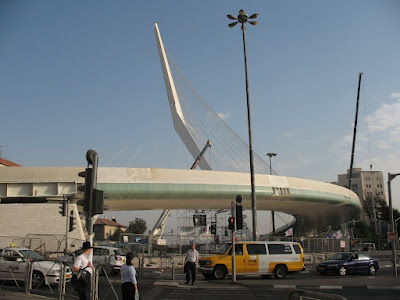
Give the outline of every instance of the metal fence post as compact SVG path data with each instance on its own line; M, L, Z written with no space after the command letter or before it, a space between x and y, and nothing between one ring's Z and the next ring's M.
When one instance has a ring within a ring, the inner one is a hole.
M32 282L32 276L33 270L31 266L32 265L28 258L25 263L26 264L25 281L25 294L27 295L31 294L30 293Z

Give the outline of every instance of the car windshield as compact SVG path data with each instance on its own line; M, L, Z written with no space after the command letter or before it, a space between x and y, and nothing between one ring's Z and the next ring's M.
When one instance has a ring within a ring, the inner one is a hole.
M26 258L31 258L35 260L44 260L44 258L40 255L35 252L36 251L30 250L20 250L20 253Z
M114 252L114 254L120 256L124 256L124 255L119 249L115 249Z
M231 245L231 243L228 243L223 245L214 253L219 254L223 254L228 250Z
M335 260L348 260L352 255L353 254L347 253L337 253L330 259Z

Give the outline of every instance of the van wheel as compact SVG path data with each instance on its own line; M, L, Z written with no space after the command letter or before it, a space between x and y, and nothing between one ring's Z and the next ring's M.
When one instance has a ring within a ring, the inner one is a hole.
M275 267L274 273L274 277L277 279L284 279L286 276L288 271L287 270L286 266L282 265L279 265Z
M221 280L225 278L226 276L226 272L224 268L220 266L219 266L215 268L214 267L213 274L214 278L218 280Z
M33 271L32 278L32 288L36 288L40 286L44 283L44 277L42 273L38 271Z

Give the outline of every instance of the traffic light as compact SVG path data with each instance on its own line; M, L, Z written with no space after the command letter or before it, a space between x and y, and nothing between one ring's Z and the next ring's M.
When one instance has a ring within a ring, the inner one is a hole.
M239 230L243 228L243 208L241 203L242 201L242 196L240 195L239 194L236 198L236 229Z
M66 214L66 202L64 201L59 201L60 204L59 209L60 209L59 212L62 216L65 216Z
M243 207L238 205L236 207L236 229L239 230L243 228Z
M228 227L230 230L234 230L235 228L235 218L233 217L229 217L228 220Z
M99 214L103 214L104 210L104 192L101 190L94 189L93 198L92 214L94 215Z
M78 176L80 177L84 177L85 179L85 184L77 187L78 190L84 192L83 205L83 210L88 213L90 210L90 204L92 201L94 187L93 186L93 179L92 181L93 173L93 169L91 168L86 168L85 171L79 173Z
M215 224L211 224L210 229L211 234L216 234L216 228Z
M69 228L69 232L73 231L76 228L75 219L73 215L73 211L71 209L70 213Z

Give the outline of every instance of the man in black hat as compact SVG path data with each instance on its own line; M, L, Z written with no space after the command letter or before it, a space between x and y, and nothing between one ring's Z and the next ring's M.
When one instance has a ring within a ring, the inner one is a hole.
M83 250L82 254L77 257L74 262L73 269L76 275L81 270L88 272L87 276L89 277L89 280L86 280L86 284L83 280L79 280L79 286L74 288L78 292L79 298L81 300L85 300L89 299L90 289L90 281L91 283L90 277L92 273L92 267L93 269L92 260L92 254L91 256L92 248L90 242L89 243L88 241L83 243L82 250Z

